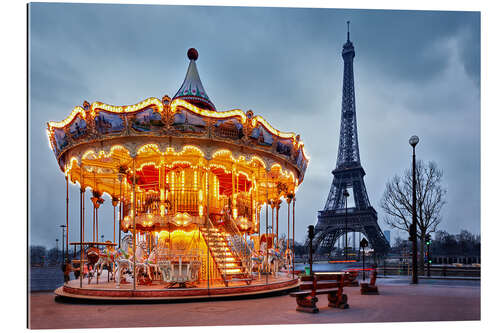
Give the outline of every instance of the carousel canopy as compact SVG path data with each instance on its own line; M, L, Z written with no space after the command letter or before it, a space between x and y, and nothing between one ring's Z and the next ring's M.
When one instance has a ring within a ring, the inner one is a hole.
M201 183L200 174L206 173L216 178L209 181L218 188L214 195L232 196L241 192L251 193L258 203L295 193L296 187L302 182L309 160L299 135L291 132L281 132L269 124L263 117L254 115L252 111L244 112L238 109L226 111L217 111L208 97L200 81L195 62L198 56L197 51L191 48L188 54L190 62L184 84L172 100L167 95L161 99L149 98L135 105L115 106L99 102L84 102L82 106L77 106L65 120L58 122L49 122L47 128L48 139L60 167L72 183L78 182L83 188L89 187L101 194L107 193L114 198L119 196L122 183L124 192L130 193L132 171L134 169L139 192L157 191L174 177L181 184L195 188ZM165 173L165 179L160 180L161 172Z

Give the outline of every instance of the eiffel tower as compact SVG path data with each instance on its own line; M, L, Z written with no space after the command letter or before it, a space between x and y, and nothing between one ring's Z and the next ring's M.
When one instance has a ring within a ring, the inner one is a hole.
M340 136L336 168L332 171L333 181L324 209L318 212L318 221L315 228L314 246L319 253L331 252L335 243L341 236L351 232L360 232L367 238L370 247L378 254L383 254L388 251L389 245L377 222L377 212L370 204L364 181L365 171L361 165L359 151L356 118L353 61L355 53L353 44L350 40L349 29L349 22L347 22L348 27L347 36L347 41L343 46L342 55L344 62L343 91ZM354 207L345 208L347 197L345 192L348 188L352 190L354 201Z

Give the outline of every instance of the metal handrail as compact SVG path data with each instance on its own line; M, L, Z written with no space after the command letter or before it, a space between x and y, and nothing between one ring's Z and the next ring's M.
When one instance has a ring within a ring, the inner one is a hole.
M250 262L249 257L252 252L250 248L247 243L243 239L243 237L236 224L233 218L229 216L229 223L224 223L224 227L229 227L230 234L233 235L232 240L233 244L235 239L239 242L238 246L234 246L238 253L238 255L244 264L248 274L250 274ZM236 237L233 236L236 235Z

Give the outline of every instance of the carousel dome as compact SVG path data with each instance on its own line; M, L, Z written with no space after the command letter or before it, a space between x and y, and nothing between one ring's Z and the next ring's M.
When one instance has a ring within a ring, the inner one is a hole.
M196 64L196 60L198 59L198 51L194 48L190 48L187 54L190 61L185 78L183 83L176 94L175 94L173 99L181 98L200 108L215 111L216 109L214 104L212 103L205 90L200 79Z

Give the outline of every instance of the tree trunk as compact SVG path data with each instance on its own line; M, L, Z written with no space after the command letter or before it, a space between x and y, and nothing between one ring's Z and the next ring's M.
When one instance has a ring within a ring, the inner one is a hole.
M425 253L425 234L424 232L420 238L420 254L418 262L419 264L419 272L422 274L424 274L425 265L424 261Z

